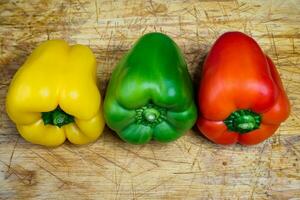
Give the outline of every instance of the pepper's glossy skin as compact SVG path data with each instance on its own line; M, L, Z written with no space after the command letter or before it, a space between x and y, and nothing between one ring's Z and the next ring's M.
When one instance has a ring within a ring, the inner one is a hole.
M102 132L104 127L104 121L100 106L101 106L101 97L96 84L96 61L92 52L88 47L80 45L69 46L67 43L61 40L54 40L44 42L37 47L19 69L15 75L9 87L6 102L6 107L8 115L16 125L19 132L27 141L37 144L48 146L57 146L63 143L67 138L71 143L78 144L85 144L96 140ZM74 122L65 125L61 127L48 124L46 125L42 118L42 112L49 112L55 110L58 106L66 113L74 117Z
M279 75L274 65L269 57L264 54L259 46L251 37L239 32L229 32L224 34L215 42L206 59L203 67L202 78L200 82L198 97L198 102L200 114L197 125L200 130L207 138L216 143L221 144L232 144L237 142L246 145L258 144L274 134L280 123L287 119L290 111L290 105L281 82ZM261 122L255 125L253 130L248 132L240 132L232 131L232 129L240 129L231 125L228 129L224 121L228 124L228 119L231 120L229 116L233 113L241 111L244 112L253 112L258 115L251 119L253 123L255 120Z
M197 112L194 101L192 83L188 72L186 63L182 54L176 44L167 36L160 33L149 33L140 38L131 50L123 57L114 70L109 84L104 102L104 115L107 123L110 128L117 132L120 137L125 141L134 144L142 144L146 143L152 139L162 142L170 142L182 136L184 132L191 128L195 123L197 116Z

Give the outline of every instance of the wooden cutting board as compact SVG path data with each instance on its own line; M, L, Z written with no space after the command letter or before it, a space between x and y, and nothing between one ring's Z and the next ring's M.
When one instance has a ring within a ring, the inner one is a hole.
M153 1L119 0L98 0L94 1L78 0L63 1L59 0L9 1L1 0L0 5L0 179L0 199L173 199L285 199L300 198L300 53L300 0L272 0L268 1L252 0L211 0L186 1L180 0ZM38 43L47 39L62 38L74 44L78 43L89 45L93 50L98 60L98 78L101 84L101 91L104 95L107 82L116 63L140 36L150 31L159 31L170 35L182 49L189 64L189 70L195 82L199 79L200 67L204 57L212 44L221 33L233 30L242 31L254 37L265 51L276 63L292 105L292 111L288 120L283 123L275 135L264 143L255 146L245 147L239 145L223 146L213 144L201 136L196 129L190 131L184 136L173 143L163 144L155 142L145 145L137 146L126 144L107 128L101 138L93 144L78 147L68 143L56 148L46 148L28 143L19 136L14 125L8 118L5 112L5 97L10 80L18 68Z

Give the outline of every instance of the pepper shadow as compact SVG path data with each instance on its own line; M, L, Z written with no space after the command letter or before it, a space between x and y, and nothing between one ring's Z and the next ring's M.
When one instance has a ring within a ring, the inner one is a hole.
M199 61L196 66L195 69L194 73L191 75L192 79L193 86L194 90L194 100L196 103L198 117L200 116L198 104L198 92L200 84L202 77L203 64L204 64L207 54L207 53L199 57ZM193 127L190 129L195 133L196 133L197 137L205 138L207 140L199 130L196 124L196 122Z

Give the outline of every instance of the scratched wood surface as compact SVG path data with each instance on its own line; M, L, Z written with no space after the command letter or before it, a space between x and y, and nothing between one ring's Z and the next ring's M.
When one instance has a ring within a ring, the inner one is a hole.
M53 1L40 0L28 1L10 1L0 0L0 165L0 199L173 199L300 199L300 55L300 0L283 0L263 1L257 0L213 1L205 0L193 1L169 0L165 1L105 0L87 1L83 0ZM26 58L39 42L49 39L61 38L73 43L79 43L89 45L95 53L98 63L98 78L101 84L101 92L104 94L108 79L116 63L122 56L142 34L153 31L161 31L171 36L182 49L189 64L189 70L196 84L199 78L200 64L213 42L222 32L238 30L248 33L257 40L265 52L271 56L278 68L292 105L291 115L274 136L262 144L250 147L244 147L239 145L223 146L213 144L204 138L194 129L175 142L167 144L152 142L146 145L136 146L123 143L107 127L101 138L95 143L79 147L67 143L57 148L46 148L28 143L19 136L14 125L8 118L5 112L5 98L8 86L13 75Z

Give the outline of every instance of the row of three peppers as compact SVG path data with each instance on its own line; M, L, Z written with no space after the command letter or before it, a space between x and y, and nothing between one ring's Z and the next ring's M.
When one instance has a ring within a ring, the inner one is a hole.
M144 144L152 139L162 142L169 142L178 138L195 124L198 112L194 101L193 86L184 57L178 47L170 37L160 33L149 33L140 38L130 51L124 55L115 68L109 81L102 112L101 97L97 86L96 73L96 60L92 52L88 47L80 45L69 46L66 42L59 40L46 41L37 47L15 75L10 85L7 96L6 105L8 115L16 124L18 130L23 137L30 142L47 146L56 146L62 144L66 139L75 144L85 144L96 140L103 131L105 123L120 136L123 140L133 144ZM288 117L290 108L289 103L276 68L268 56L264 54L258 45L251 37L239 32L229 32L222 35L215 43L206 58L203 66L198 95L199 115L197 125L200 130L207 138L216 143L223 144L230 144L238 142L242 144L256 144L271 136L282 122Z

